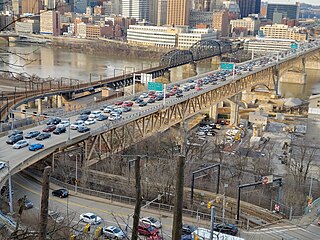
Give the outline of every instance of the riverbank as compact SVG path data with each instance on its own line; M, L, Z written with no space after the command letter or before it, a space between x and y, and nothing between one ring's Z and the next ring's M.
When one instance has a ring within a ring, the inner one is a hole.
M47 46L52 46L62 48L66 48L71 51L81 53L85 53L105 55L110 56L142 58L143 59L159 59L164 54L169 51L168 49L158 48L157 47L133 46L125 42L107 39L86 39L71 37L57 37L47 36L33 35L31 36L40 39L49 39L52 41L50 43L46 43Z

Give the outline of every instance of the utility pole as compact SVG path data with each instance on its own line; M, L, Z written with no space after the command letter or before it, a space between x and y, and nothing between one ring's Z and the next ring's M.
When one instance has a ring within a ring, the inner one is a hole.
M43 173L42 186L42 192L41 203L40 220L40 224L39 235L38 240L45 240L46 238L46 233L48 221L48 209L49 189L49 179L51 171L51 167L50 166L46 166Z
M183 200L183 196L184 176L184 171L185 157L180 155L177 160L176 171L176 181L175 192L176 192L175 196L174 213L173 220L172 235L172 239L175 240L179 240L181 239L182 231L182 218Z
M141 206L142 199L141 194L141 182L140 163L140 156L137 156L136 160L135 161L135 179L136 197L136 202L134 211L133 220L132 235L131 240L137 240L138 238L138 228L140 216Z

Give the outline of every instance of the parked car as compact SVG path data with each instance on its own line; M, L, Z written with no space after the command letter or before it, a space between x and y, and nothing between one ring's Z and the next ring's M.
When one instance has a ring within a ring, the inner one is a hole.
M106 227L107 226L103 227L103 233L107 238L116 239L125 239L126 237L125 233L119 228L114 226L110 226Z
M183 224L182 229L182 235L192 235L190 234L196 230L196 227L192 225L187 224Z
M238 232L238 229L236 225L234 224L229 224L224 223L220 224L214 224L213 229L214 231L223 233L231 235L236 236Z
M70 127L72 130L76 130L79 128L77 127L84 126L84 121L82 120L77 120L77 121L70 125Z
M156 219L152 217L145 217L141 219L140 222L143 223L148 224L156 228L161 228L162 226L160 222Z
M108 116L101 114L95 119L98 121L103 121L108 119Z
M86 223L95 224L100 224L101 222L101 218L95 214L93 213L84 213L80 215L80 221L82 221Z
M96 123L96 119L90 118L89 119L85 121L86 126L87 125L91 125Z
M65 133L66 131L66 127L57 127L53 132L53 134L60 135L61 133Z
M60 198L64 198L68 197L69 194L67 189L63 189L64 188L60 189L54 190L52 192L52 195Z
M43 140L51 137L51 134L49 133L43 133L39 134L35 139L38 140Z
M34 207L32 206L34 206L32 201L28 199L25 199L24 202L24 209L30 209Z
M15 149L19 149L25 147L29 145L29 142L26 140L20 140L14 144L13 147Z
M23 131L16 129L12 131L8 136L9 138L13 136L21 134L20 135L24 134L23 133Z
M67 128L70 124L70 122L68 121L61 121L57 126L57 128L63 128L61 127Z
M7 167L6 162L4 162L0 161L0 170L6 167L6 165Z
M55 130L56 129L56 125L49 125L44 129L41 131L46 132L51 132Z
M101 111L92 111L92 112L89 116L89 118L96 118L100 116L101 115Z
M39 135L40 133L40 131L32 131L28 132L25 136L25 138L30 139L35 137Z
M47 121L47 125L56 125L60 123L61 121L61 119L59 118L52 118Z
M158 229L148 224L140 222L138 226L138 233L141 235L147 236L154 235L158 233Z
M79 126L78 128L78 132L81 133L87 132L90 131L90 128L89 128L85 126Z
M7 144L14 144L19 141L23 139L23 135L19 134L17 135L16 135L9 137L6 141Z
M40 143L34 143L29 145L29 150L32 151L36 151L41 149L44 148L44 144Z

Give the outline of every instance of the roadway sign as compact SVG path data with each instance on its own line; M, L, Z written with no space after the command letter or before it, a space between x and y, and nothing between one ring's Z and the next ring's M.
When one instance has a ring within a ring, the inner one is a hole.
M163 84L158 82L148 82L148 91L163 91Z
M220 69L223 70L231 70L231 72L234 68L234 63L229 63L223 62L221 63L220 64Z
M292 43L291 45L291 49L298 49L298 44L296 43Z
M268 175L270 176L263 176L262 179L262 184L268 184L273 182L273 175Z

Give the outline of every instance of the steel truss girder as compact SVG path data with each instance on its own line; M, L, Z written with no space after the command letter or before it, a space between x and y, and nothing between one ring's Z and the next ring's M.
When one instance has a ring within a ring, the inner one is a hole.
M167 129L181 122L184 117L186 119L192 116L214 104L220 102L248 89L257 84L265 84L269 86L273 84L273 68L269 68L237 80L196 96L191 96L187 99L174 105L169 106L143 117L138 118L118 127L112 128L105 132L99 133L95 136L90 137L90 139L86 141L89 146L85 155L89 159L98 157L99 153L106 154L111 153L116 153L122 151L136 143L158 132L162 132Z

